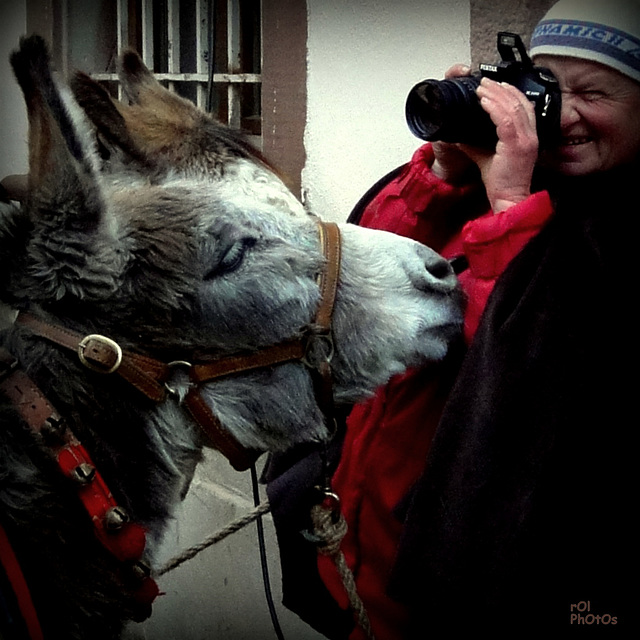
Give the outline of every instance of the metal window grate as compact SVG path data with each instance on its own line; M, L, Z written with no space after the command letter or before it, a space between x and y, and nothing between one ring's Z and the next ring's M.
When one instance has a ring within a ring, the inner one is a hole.
M261 136L261 75L262 57L260 0L104 0L92 3L90 12L85 0L58 0L62 17L59 31L67 50L65 66L82 68L114 91L120 92L114 66L115 53L128 46L138 50L146 64L163 84L207 110L234 128L243 129L253 135Z

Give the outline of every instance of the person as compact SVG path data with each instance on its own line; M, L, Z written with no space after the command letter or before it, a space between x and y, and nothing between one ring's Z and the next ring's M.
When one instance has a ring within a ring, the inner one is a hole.
M26 199L28 177L26 174L16 174L7 176L0 181L0 203L9 204L11 201L22 202Z
M27 188L27 176L23 174L8 175L0 181L0 217L9 216L15 210L15 206L26 198ZM16 315L16 311L2 301L0 301L0 331L10 326ZM0 271L4 272L5 267L0 260Z
M340 498L348 530L341 544L377 640L411 639L482 630L506 637L519 637L535 631L568 633L598 627L622 632L635 624L630 589L633 580L631 535L633 463L629 438L634 411L630 369L635 361L632 318L640 143L640 2L636 0L558 0L533 31L530 53L536 65L548 68L558 81L562 97L560 131L553 145L540 150L532 103L513 86L483 78L476 94L497 129L496 149L480 149L457 143L427 142L408 163L377 184L356 208L352 221L419 239L449 257L464 256L469 267L459 275L468 300L464 331L465 344L442 361L397 377L347 416L345 433L329 446L331 485ZM323 455L314 453L272 460L265 476L281 553L284 604L329 638L366 638L350 613L344 585L331 559L317 553L299 532L307 527L311 488L323 470ZM446 76L464 75L469 69L455 64Z

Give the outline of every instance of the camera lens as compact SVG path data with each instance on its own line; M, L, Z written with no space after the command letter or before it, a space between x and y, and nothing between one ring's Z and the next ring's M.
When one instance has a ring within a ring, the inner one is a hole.
M405 111L407 123L411 131L416 137L430 141L465 142L471 144L490 144L495 141L495 129L492 125L488 116L480 106L475 91L479 85L480 76L464 76L446 80L426 80L414 86L407 97Z

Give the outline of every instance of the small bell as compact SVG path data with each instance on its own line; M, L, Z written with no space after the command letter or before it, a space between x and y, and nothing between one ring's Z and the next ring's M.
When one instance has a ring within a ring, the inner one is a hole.
M76 467L73 472L74 479L78 481L81 484L87 484L92 481L96 473L96 469L91 464L87 463L82 463Z
M104 516L104 523L107 530L112 531L118 530L129 521L129 517L126 511L122 507L116 506L109 509Z

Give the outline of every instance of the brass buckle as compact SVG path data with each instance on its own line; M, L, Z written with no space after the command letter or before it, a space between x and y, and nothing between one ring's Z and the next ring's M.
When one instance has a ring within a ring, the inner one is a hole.
M89 334L82 339L77 348L78 357L83 365L90 369L99 373L108 374L114 373L121 365L123 357L123 353L121 348L118 343L107 337L99 334ZM102 343L112 349L116 355L116 360L113 366L108 369L102 368L89 360L85 357L84 352L87 346L90 341L94 341Z

